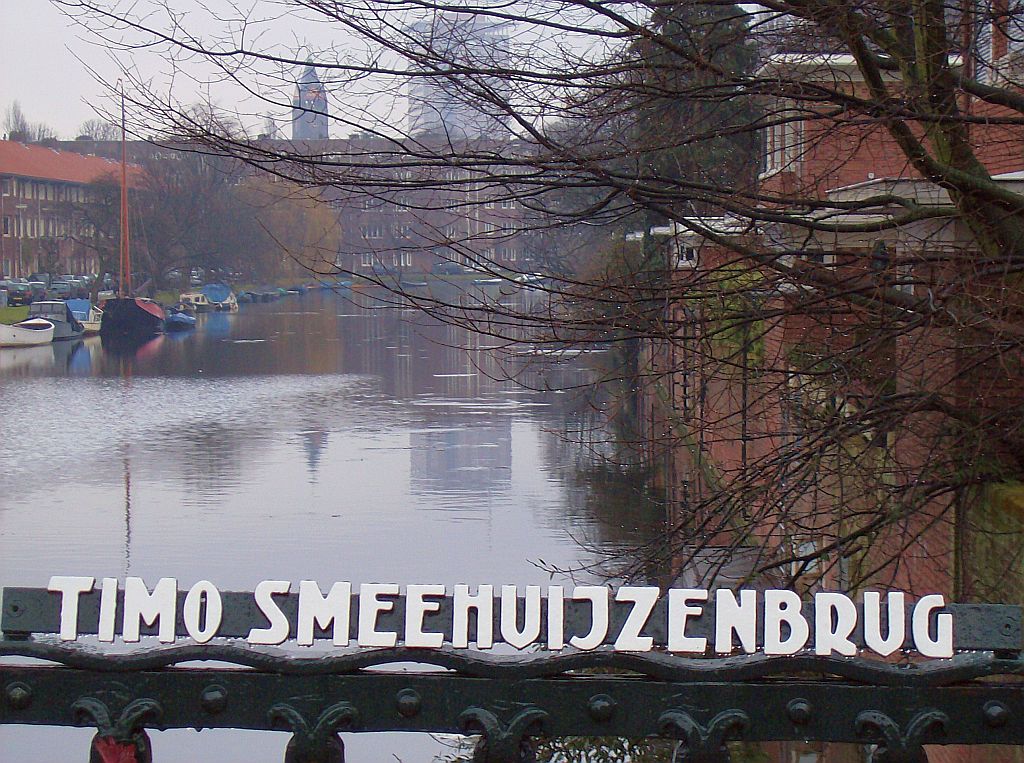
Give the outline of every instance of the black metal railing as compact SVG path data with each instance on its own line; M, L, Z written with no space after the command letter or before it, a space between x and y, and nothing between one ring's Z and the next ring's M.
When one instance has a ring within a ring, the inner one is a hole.
M95 727L89 759L98 763L144 763L153 759L148 733L162 729L211 728L278 730L290 733L286 763L337 763L345 758L340 733L399 731L479 735L473 760L482 763L520 763L533 759L537 739L567 737L658 737L679 740L678 762L728 762L730 742L794 741L849 742L874 747L874 760L901 763L926 761L924 745L1024 745L1024 664L1019 653L1021 613L1015 607L967 608L957 632L958 653L951 659L899 664L859 657L742 655L716 658L686 657L663 652L631 653L602 648L592 651L501 655L450 648L425 649L402 646L305 656L230 642L165 646L112 654L57 640L52 594L32 589L4 589L0 657L32 657L45 663L0 663L0 723ZM417 663L433 670L406 673L370 670L400 663ZM88 628L89 612L82 611L79 622Z

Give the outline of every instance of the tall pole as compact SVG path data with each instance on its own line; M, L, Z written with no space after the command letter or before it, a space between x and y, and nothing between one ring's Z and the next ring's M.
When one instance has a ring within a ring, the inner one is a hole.
M121 91L121 211L119 292L120 297L130 296L133 290L130 258L128 212L127 165L126 136L126 120L124 87L122 82Z

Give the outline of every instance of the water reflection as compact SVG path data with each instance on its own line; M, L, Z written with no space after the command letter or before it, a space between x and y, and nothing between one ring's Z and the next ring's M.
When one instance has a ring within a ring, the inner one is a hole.
M562 568L595 564L602 555L653 536L660 525L660 506L636 502L637 483L608 491L599 470L580 470L593 460L586 446L565 441L588 406L567 395L523 390L505 379L506 361L489 350L493 340L361 298L357 302L331 294L315 294L246 307L238 315L206 314L195 332L134 345L112 345L95 337L76 344L0 351L0 579L6 585L44 585L51 574L176 576L186 585L206 577L225 589L249 589L262 579L547 584L550 578L537 560ZM269 742L239 744L235 735L155 734L156 759L280 762L286 736L265 735ZM0 731L5 756L27 763L69 759L85 748L72 731L7 729ZM406 735L352 736L346 740L352 759L428 761L445 748L429 738ZM546 371L586 378L579 366Z
M494 491L507 490L511 484L512 450L512 426L510 417L502 417L497 425L479 425L466 428L445 428L411 433L411 489L414 494L441 492L474 492L484 494Z

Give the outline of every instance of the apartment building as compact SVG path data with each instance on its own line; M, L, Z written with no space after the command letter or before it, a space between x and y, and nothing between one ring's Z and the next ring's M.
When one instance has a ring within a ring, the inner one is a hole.
M978 235L957 210L952 190L923 178L881 119L856 109L838 110L820 92L837 92L852 105L872 102L854 58L812 46L795 50L775 49L763 57L758 77L792 84L786 97L765 98L764 152L758 187L765 215L692 218L672 227L642 232L663 242L672 256L678 299L666 307L665 337L647 342L640 364L651 382L640 404L644 432L677 526L700 526L709 546L735 544L735 527L792 564L778 572L817 581L813 585L846 590L866 584L973 599L1012 599L1020 590L1007 570L1017 568L1015 548L992 539L1016 537L1016 495L919 488L954 476L942 448L958 441L973 465L1012 459L1022 397L1019 363L1001 349L1014 343L1009 333L1003 342L945 314L974 305L1013 324L1017 298L1005 273L996 266L1003 254L980 251ZM1007 109L965 96L961 101L964 129L997 194L1024 194L1024 134ZM995 42L983 61L963 55L953 65L1005 86L1021 69L1021 60L999 17L981 24ZM735 292L737 271L759 286L745 291L746 320L721 321L730 310L742 315ZM701 502L724 485L734 485L735 504L708 506ZM859 545L840 542L859 523L880 522ZM912 399L930 402L914 412L902 407L885 417L886 404ZM780 267L758 267L740 252L760 252ZM844 429L852 433L848 442L820 440ZM858 309L858 302L886 305L881 313ZM757 482L756 474L774 474L775 483ZM716 302L705 296L715 287L725 292ZM730 523L699 512L728 514ZM906 321L907 314L933 315Z
M95 272L98 267L95 251L84 243L94 234L83 211L95 201L91 184L104 178L116 179L120 167L115 161L59 150L43 145L28 145L13 141L0 141L0 270L4 276L24 276L40 270L81 273Z

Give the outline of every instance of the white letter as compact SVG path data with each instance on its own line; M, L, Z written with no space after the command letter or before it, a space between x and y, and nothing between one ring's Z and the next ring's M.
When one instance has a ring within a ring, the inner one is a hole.
M290 581L261 581L257 586L254 593L255 602L268 621L270 627L263 629L251 629L247 638L248 643L263 645L275 645L283 643L289 636L289 621L273 599L273 594L287 594L290 589Z
M177 583L175 578L161 578L150 594L142 578L136 577L126 577L122 634L124 642L138 642L140 638L140 621L144 620L146 624L152 626L159 620L158 638L161 643L173 643L175 639L175 627L177 592Z
M815 593L815 654L826 656L834 652L847 656L855 656L858 648L849 638L856 626L857 616L856 606L845 594L831 592ZM836 622L833 630L833 610L836 614Z
M915 607L912 617L912 630L915 647L925 657L948 658L953 656L952 629L953 621L952 615L948 613L937 614L937 632L935 640L930 639L930 613L945 606L943 595L933 594L922 597Z
M801 600L794 591L769 589L764 592L764 653L770 655L783 655L796 653L804 647L809 637L809 627L801 612ZM782 622L789 624L790 634L786 640L782 639Z
M443 645L444 634L439 632L435 633L426 633L422 631L424 615L429 612L436 612L440 610L441 603L437 601L425 602L423 596L441 597L445 596L445 586L438 584L426 584L424 585L408 585L406 589L406 601L405 644L410 647L439 648Z
M94 583L94 577L70 576L51 576L48 587L49 592L61 593L60 628L59 636L62 641L74 641L77 637L77 624L80 594L92 591Z
M115 633L117 598L119 587L117 578L103 578L102 582L98 634L98 641L110 643L114 641Z
M469 635L469 609L475 609L477 614L477 626L476 641L478 649L490 649L493 645L493 585L479 585L477 595L469 595L469 586L461 583L454 586L453 605L453 624L452 647L457 648L467 648Z
M304 580L300 581L297 616L297 645L310 646L314 643L314 623L325 630L332 625L332 645L337 646L347 646L349 642L349 634L351 599L351 584L347 582L337 582L332 585L327 597L323 596L316 581Z
M578 586L573 589L572 600L590 600L592 617L590 632L585 636L575 636L569 639L570 645L581 650L591 650L601 646L607 634L609 623L609 592L607 588L602 586Z
M547 649L556 651L564 648L564 591L562 586L548 586L547 633Z
M863 594L863 621L865 645L882 656L888 656L901 647L905 639L905 594L901 592L891 592L887 594L888 624L888 638L883 640L881 634L880 593L868 591Z
M540 634L541 596L541 586L526 586L524 623L521 631L518 627L517 596L517 585L503 585L501 589L501 611L500 626L501 634L505 642L517 649L521 649L536 641Z
M388 631L380 632L375 630L378 613L391 611L394 605L394 601L382 601L376 598L380 595L399 595L399 588L398 584L361 584L359 596L358 633L357 641L358 645L364 647L394 647L397 642L397 633Z
M207 643L216 635L222 620L222 601L219 591L211 582L203 580L196 583L188 592L183 607L183 618L187 634L199 644ZM201 606L205 596L205 628L200 623Z
M741 589L739 603L730 589L717 589L716 596L715 648L717 653L724 654L732 653L733 647L732 632L736 632L744 653L754 653L757 648L756 640L757 610L756 591L748 589Z
M660 594L660 589L655 586L623 586L617 590L615 598L616 602L631 602L635 605L631 609L613 646L615 651L634 651L643 652L650 651L653 646L653 637L640 635L642 630L646 625L652 613Z
M707 639L702 637L688 637L684 634L688 617L692 615L699 616L703 611L702 607L688 607L688 601L707 601L709 591L701 589L669 589L668 614L668 650L672 652L686 652L703 653L707 647Z

